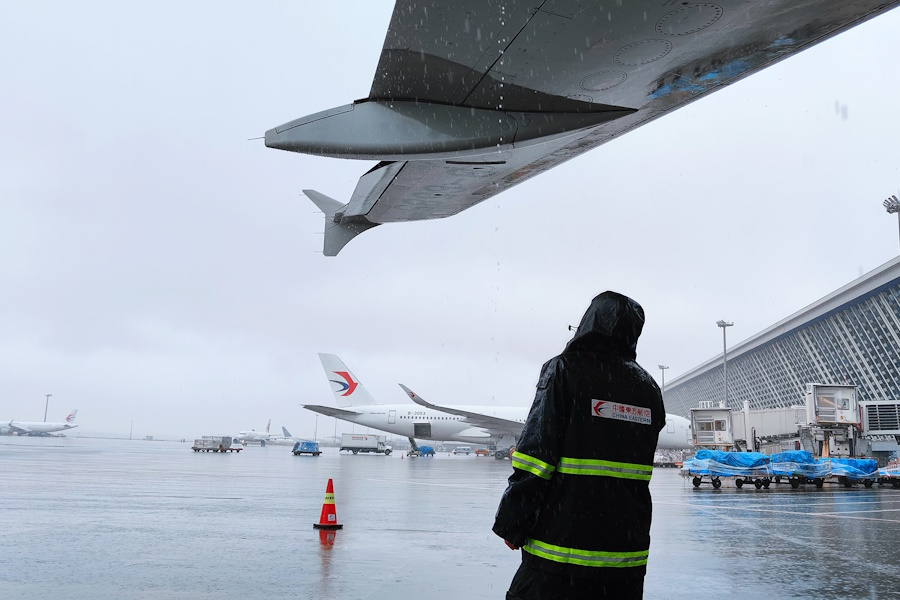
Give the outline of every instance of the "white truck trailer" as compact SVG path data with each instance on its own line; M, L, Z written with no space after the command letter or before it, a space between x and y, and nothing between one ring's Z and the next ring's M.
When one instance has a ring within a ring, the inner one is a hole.
M348 450L355 454L359 452L374 453L378 453L388 455L391 453L391 448L386 446L386 436L366 434L349 434L343 433L340 451Z

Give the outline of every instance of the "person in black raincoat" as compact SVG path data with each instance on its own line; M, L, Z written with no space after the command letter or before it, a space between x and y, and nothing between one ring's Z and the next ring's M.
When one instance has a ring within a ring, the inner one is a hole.
M659 433L666 421L661 392L652 377L635 362L637 342L645 322L641 305L624 295L607 291L594 298L566 350L543 366L532 407L512 459L513 472L498 508L493 529L513 549L522 548L522 562L507 593L507 599L583 598L641 598L650 544L651 506L649 483Z

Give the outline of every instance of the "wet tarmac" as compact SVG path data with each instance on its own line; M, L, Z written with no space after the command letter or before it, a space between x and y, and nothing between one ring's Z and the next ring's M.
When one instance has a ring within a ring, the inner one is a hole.
M293 456L287 446L249 447L239 454L196 454L185 443L0 437L0 516L0 598L156 598L289 597L322 599L391 598L454 599L502 598L520 558L489 530L511 463L482 457L440 454L433 458L340 454L328 448L321 457ZM787 485L737 490L729 481L718 491L706 485L697 490L674 469L656 469L651 484L654 501L653 539L644 598L894 598L900 596L900 491L889 487L868 489L833 486L793 490ZM329 477L334 480L337 517L344 529L325 533L315 530Z

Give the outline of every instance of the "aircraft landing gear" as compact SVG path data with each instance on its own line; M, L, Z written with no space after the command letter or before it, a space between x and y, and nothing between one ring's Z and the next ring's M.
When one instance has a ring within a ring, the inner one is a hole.
M514 451L514 446L509 448L499 448L494 452L495 459L500 460L507 458L512 459L512 455Z
M516 445L517 439L509 435L505 435L493 446L495 459L500 460L507 458L512 459L512 455Z

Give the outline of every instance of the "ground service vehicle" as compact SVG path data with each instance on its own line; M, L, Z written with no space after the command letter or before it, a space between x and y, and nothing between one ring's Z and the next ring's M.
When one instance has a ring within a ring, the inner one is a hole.
M359 452L374 453L379 453L387 455L391 454L391 448L386 446L386 436L382 436L366 434L345 434L342 434L341 451L348 450L355 454Z
M460 454L464 454L468 455L472 452L472 448L469 446L457 446L451 453L455 455Z
M195 452L240 452L241 446L232 446L232 438L229 436L204 436L195 440L191 448Z
M434 448L430 446L426 446L417 446L413 448L409 451L407 455L411 457L426 456L434 456L435 454Z
M319 456L321 453L318 442L308 441L297 441L292 448L292 452L295 456L303 454L309 454L313 456Z

